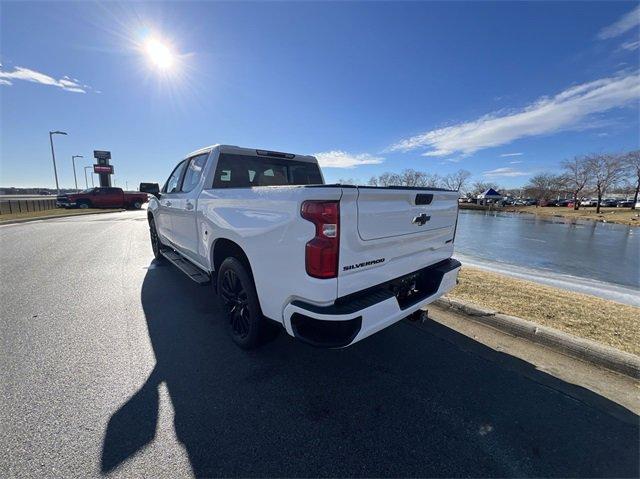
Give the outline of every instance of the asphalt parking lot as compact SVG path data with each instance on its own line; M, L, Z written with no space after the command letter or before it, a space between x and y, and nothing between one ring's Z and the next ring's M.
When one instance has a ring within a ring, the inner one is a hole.
M2 372L0 477L124 476L170 477L187 476L471 476L638 477L640 434L637 415L588 390L567 394L574 387L522 360L494 350L434 323L424 331L402 322L345 350L320 350L298 343L283 333L257 351L247 352L237 349L226 334L219 308L208 287L199 287L171 266L153 262L144 210L60 219L0 227Z

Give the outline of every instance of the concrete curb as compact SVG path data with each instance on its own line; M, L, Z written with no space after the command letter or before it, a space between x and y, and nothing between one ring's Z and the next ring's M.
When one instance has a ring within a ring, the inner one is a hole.
M584 361L592 363L636 379L640 379L640 357L593 341L581 338L520 318L502 314L491 310L479 307L467 301L447 298L440 298L433 303L441 307L457 310L469 316L475 321L480 322L517 337L525 338L531 341Z
M96 214L101 214L121 212L126 211L125 209L110 209L110 210L90 212L86 213L67 214L63 215L53 215L37 217L24 218L12 220L8 220L4 221L0 220L0 226L5 225L13 224L52 219L63 218Z

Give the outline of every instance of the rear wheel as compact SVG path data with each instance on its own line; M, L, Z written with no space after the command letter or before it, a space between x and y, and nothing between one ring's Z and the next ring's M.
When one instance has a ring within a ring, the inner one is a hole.
M160 251L161 245L155 224L154 218L150 218L149 221L150 234L151 244L154 256L156 260L160 261L163 257Z
M132 203L132 207L135 209L141 209L142 205L143 204L139 201L135 201Z
M77 203L78 208L82 209L86 209L90 208L91 205L89 201L85 200L79 200Z
M253 280L244 265L236 257L229 257L223 261L219 269L217 277L217 291L227 317L227 324L229 332L234 342L243 349L253 349L259 345L263 337L266 327L266 320L262 314Z

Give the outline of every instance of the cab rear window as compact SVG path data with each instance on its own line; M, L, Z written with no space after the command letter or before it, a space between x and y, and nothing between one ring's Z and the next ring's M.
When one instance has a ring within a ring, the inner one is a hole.
M245 188L259 186L299 185L322 184L322 178L318 165L313 163L261 156L230 154L222 153L219 158L213 183L213 188Z

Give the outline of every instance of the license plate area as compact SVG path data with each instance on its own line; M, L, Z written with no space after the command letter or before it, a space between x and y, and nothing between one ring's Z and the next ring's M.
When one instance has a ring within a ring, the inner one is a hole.
M389 289L396 298L401 309L406 309L435 293L438 289L442 279L442 275L437 271L427 269L419 272L409 274L394 280L389 283Z

